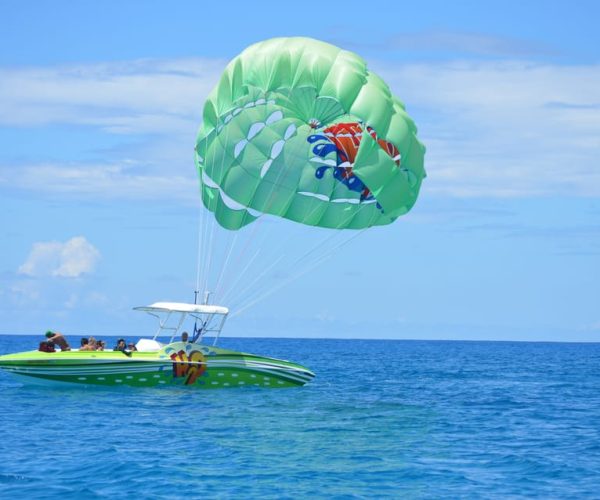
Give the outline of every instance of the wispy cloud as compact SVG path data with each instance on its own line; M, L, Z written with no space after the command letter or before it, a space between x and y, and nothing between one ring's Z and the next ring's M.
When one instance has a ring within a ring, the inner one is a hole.
M58 194L80 199L106 200L111 199L148 200L169 200L180 203L198 204L199 183L191 167L188 176L179 175L170 168L165 168L161 176L152 172L152 167L146 171L138 165L125 161L121 164L47 164L0 167L0 185L16 189L49 194Z
M567 67L516 62L481 62L475 63L416 64L395 67L383 66L378 69L406 103L408 111L417 121L422 139L428 147L426 159L430 176L424 189L454 196L494 196L499 197L561 195L600 196L600 115L596 109L600 100L600 65Z
M29 152L28 163L0 162L0 187L61 195L77 198L110 199L119 198L145 200L167 199L182 203L198 203L198 182L193 164L194 139L201 121L203 102L225 66L225 60L179 59L175 60L148 60L66 66L0 68L0 124L9 127L40 127L66 124L76 126L92 127L114 136L135 136L135 142L115 147L106 152L106 162L76 162L44 157L42 152Z
M145 60L73 66L0 68L0 124L18 126L44 125L52 123L63 123L96 126L108 132L117 134L174 133L198 127L204 99L216 82L225 65L225 61L196 59L182 59L173 61Z
M585 326L584 325L583 330L584 330L596 332L600 331L600 320Z
M469 54L483 56L492 56L514 58L529 57L543 55L556 55L556 49L540 43L525 39L473 32L434 30L416 32L405 32L386 37L382 40L376 43L366 41L344 40L339 42L341 46L354 48L358 50L363 49L373 49L379 51L427 52L458 55Z
M424 184L425 192L456 197L600 196L600 65L564 66L501 61L479 61L423 64L389 63L371 65L391 86L394 93L401 97L419 127L419 136L427 146L426 165L429 175ZM186 59L169 61L150 60L63 67L0 68L0 124L7 126L37 126L59 124L96 127L112 135L138 135L139 141L120 152L117 147L105 164L74 163L40 157L40 161L0 166L0 183L6 187L79 196L152 198L165 196L184 201L197 197L197 183L191 159L194 137L200 123L203 102L225 65L224 61Z
M100 258L100 252L82 236L76 236L63 243L56 241L34 243L31 251L25 262L18 268L18 273L32 277L48 277L76 278L84 274L93 272Z
M11 303L23 305L24 304L29 304L33 301L39 300L40 296L40 290L38 284L30 280L28 281L16 281L10 284L8 288L9 292L5 298Z

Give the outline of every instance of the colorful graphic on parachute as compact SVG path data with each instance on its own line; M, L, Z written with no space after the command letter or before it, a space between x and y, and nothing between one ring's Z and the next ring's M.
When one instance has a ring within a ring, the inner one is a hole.
M324 129L322 134L312 134L306 140L312 144L322 141L314 146L312 150L318 157L326 158L331 152L336 152L336 166L325 165L317 168L315 175L318 179L322 179L326 171L331 168L333 169L333 177L344 184L350 191L359 192L361 202L374 199L373 195L367 186L352 172L353 166L363 133L363 126L359 121L350 123L339 123ZM392 158L398 167L400 167L400 153L397 147L383 139L379 139L374 129L366 125L366 130L388 155ZM378 202L376 207L381 208Z

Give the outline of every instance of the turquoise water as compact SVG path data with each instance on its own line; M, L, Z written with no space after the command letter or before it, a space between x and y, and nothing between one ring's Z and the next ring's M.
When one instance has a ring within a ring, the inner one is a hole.
M236 497L241 498L363 498L382 497L447 498L536 496L557 498L598 497L600 489L600 344L264 339L228 339L221 339L223 347L290 359L305 364L318 375L311 385L301 388L272 390L253 388L207 391L178 388L144 389L63 388L53 389L24 386L5 372L0 373L0 498L126 498ZM0 336L0 354L37 346L38 337Z

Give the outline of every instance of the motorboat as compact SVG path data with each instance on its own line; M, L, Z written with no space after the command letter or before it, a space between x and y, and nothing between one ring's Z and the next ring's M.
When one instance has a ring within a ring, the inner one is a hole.
M216 345L229 312L228 308L216 305L167 302L159 302L146 306L133 308L158 318L158 329L153 338L143 338L136 343L136 350L100 351L70 350L52 352L30 351L0 356L0 368L15 375L39 382L56 382L103 386L157 387L170 385L187 386L204 389L248 386L271 387L285 387L302 386L314 378L315 374L302 365L288 361L220 348ZM181 340L180 332L187 318L194 319L193 335L186 340ZM212 345L208 345L208 334L214 337ZM166 336L171 337L165 344L159 340Z

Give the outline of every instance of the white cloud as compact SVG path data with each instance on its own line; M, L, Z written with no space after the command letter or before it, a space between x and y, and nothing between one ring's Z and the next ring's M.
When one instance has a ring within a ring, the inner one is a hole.
M55 155L51 160L37 151L24 163L0 162L0 187L91 199L113 199L117 198L151 200L161 199L197 204L199 186L193 162L193 151L196 134L200 124L204 100L216 82L225 65L223 60L181 59L170 61L148 60L72 66L14 68L0 68L0 124L8 127L41 126L64 124L96 128L112 135L138 135L136 139L107 152L105 162L83 162L63 161Z
M334 315L328 310L321 310L319 313L314 316L314 320L315 319L320 322L329 323L333 323L336 319Z
M0 68L0 124L21 126L42 125L53 123L62 123L97 126L106 131L117 134L166 133L177 133L198 127L204 100L216 82L225 65L223 60L181 59L172 61L150 60L140 60L115 63L62 66L14 68Z
M144 169L127 162L120 164L47 164L7 167L0 167L0 186L4 185L13 188L46 193L58 193L62 195L70 195L79 199L109 199L166 200L195 204L199 204L199 182L196 176L192 160L188 177L166 170L159 176L149 171L144 173ZM20 172L18 176L10 175L16 168Z
M529 57L533 56L555 54L556 50L549 46L531 40L473 32L436 30L405 32L388 37L380 41L364 40L351 40L345 39L338 42L339 46L347 47L360 53L364 50L416 52L457 53L507 57Z
M408 113L416 119L420 137L427 146L426 164L429 176L424 187L427 191L460 196L534 196L555 195L600 196L600 65L578 66L543 65L520 62L477 62L471 63L416 64L381 68L381 74L406 104Z
M77 236L63 243L56 241L34 243L31 251L25 263L19 267L18 273L32 277L41 277L48 276L70 278L75 278L93 272L100 258L100 252L82 236Z
M400 34L389 39L385 45L390 50L417 50L449 52L459 52L484 55L511 57L519 57L553 53L556 50L530 40L473 32L437 31L427 31L423 32Z
M28 304L32 301L37 301L40 297L40 290L37 283L30 280L26 281L15 281L10 287L10 292L9 296L11 301L18 304Z
M76 307L79 301L79 297L76 293L72 293L65 302L64 307L68 309L72 309Z
M583 330L588 331L596 332L600 331L600 321L597 321L590 324L586 325L582 328Z
M500 61L469 62L409 64L399 63L371 64L407 105L407 111L417 122L420 137L427 147L426 165L429 175L423 186L424 192L461 197L600 196L600 65L571 66ZM160 134L160 140L142 142L104 164L89 164L43 160L22 165L6 164L0 168L0 184L10 187L75 196L116 197L150 199L167 197L177 201L197 200L197 181L192 163L194 136L200 123L203 102L225 65L224 61L188 59L168 61L150 60L62 67L0 68L0 124L7 126L28 126L61 123L97 127L111 134Z

